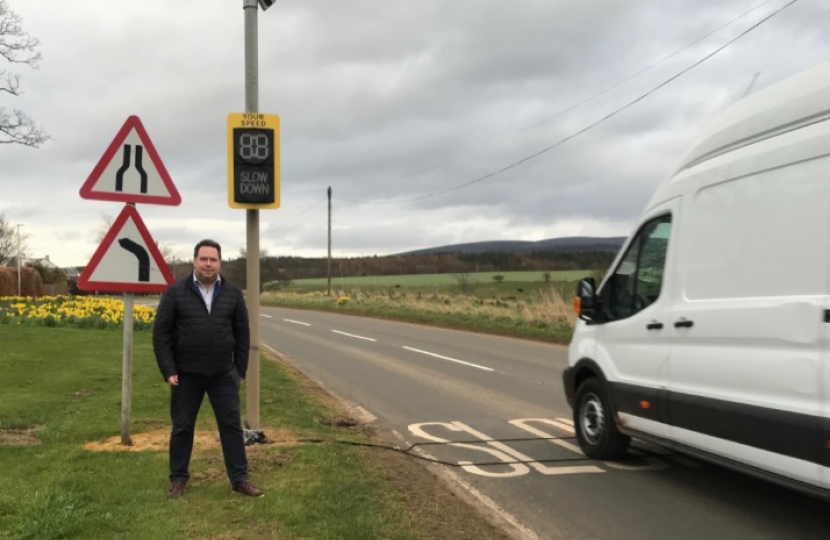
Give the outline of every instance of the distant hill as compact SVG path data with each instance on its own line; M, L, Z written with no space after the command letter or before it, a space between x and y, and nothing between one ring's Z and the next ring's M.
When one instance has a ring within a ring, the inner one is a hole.
M448 245L411 251L396 255L415 255L445 253L469 253L502 252L550 251L559 252L588 251L592 250L617 252L625 241L625 237L598 238L594 237L567 237L532 241L490 241L471 243Z

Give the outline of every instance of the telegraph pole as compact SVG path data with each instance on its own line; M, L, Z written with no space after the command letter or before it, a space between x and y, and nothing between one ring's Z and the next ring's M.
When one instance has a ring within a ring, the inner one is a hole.
M246 283L250 330L250 349L246 390L246 417L249 429L260 430L259 398L260 394L260 358L259 354L260 338L259 326L260 320L259 292L260 284L259 209L246 209L247 254ZM245 113L258 112L258 0L243 0L245 27Z
M331 296L331 254L332 232L332 190L329 186L327 191L328 197L328 269L327 273L328 279L328 296Z
M22 250L21 245L22 247L20 232L20 224L17 224L17 262L18 293L18 297L22 296L21 277L21 264Z

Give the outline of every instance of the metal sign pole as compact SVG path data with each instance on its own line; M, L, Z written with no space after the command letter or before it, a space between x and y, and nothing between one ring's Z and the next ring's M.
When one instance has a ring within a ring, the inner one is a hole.
M132 369L133 337L134 315L133 317L134 303L134 293L130 292L123 293L124 306L123 329L122 386L121 429L121 444L127 446L131 445L130 431L131 409Z
M249 429L260 430L260 413L259 409L260 387L260 366L259 347L260 343L259 320L260 264L259 209L247 209L247 232L247 268L246 283L250 330L250 350L247 374L246 399L246 416ZM258 112L258 0L243 0L245 27L245 112Z

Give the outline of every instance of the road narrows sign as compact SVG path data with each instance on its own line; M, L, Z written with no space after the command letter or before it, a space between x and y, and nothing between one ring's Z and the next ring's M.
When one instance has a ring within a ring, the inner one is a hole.
M80 190L81 198L121 202L169 205L180 205L181 197L147 133L140 119L136 116L130 116L119 131Z
M135 208L127 204L119 215L91 259L78 281L78 287L83 290L156 293L161 293L174 281L173 277L160 252Z

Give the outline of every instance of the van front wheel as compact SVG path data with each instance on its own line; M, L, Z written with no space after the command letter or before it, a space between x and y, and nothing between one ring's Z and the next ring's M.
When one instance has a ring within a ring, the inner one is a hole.
M625 454L630 442L630 437L620 433L616 428L613 412L609 404L606 390L600 381L594 377L584 381L579 387L576 394L573 412L578 441L582 450L588 458L603 460L616 459Z

